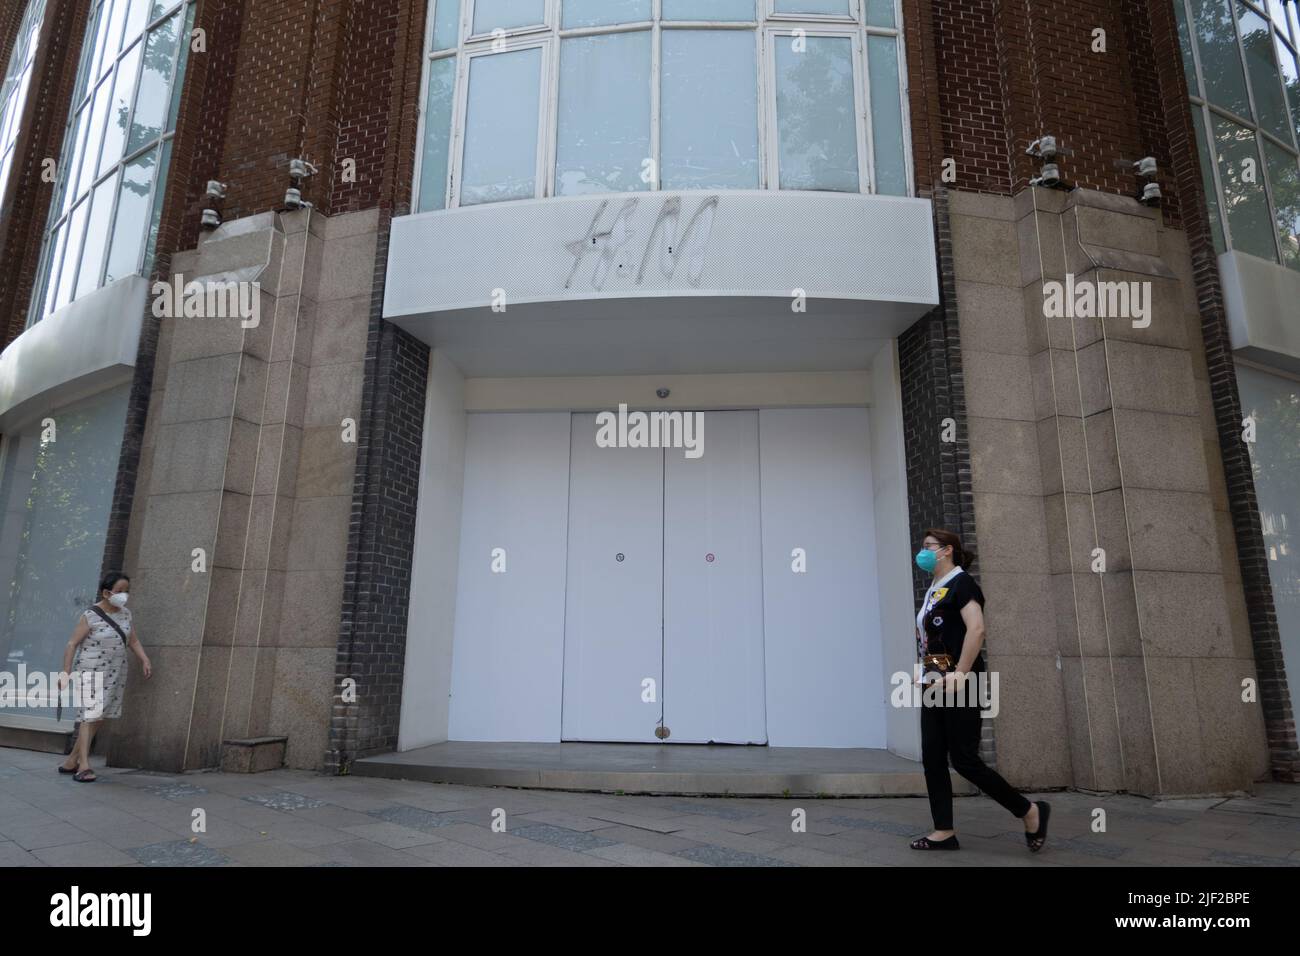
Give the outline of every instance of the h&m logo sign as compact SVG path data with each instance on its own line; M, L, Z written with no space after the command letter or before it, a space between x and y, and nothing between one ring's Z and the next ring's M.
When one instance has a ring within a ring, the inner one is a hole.
M685 276L691 285L698 288L704 270L705 258L717 211L719 196L713 195L704 198L696 209L685 219L681 197L671 196L659 200L658 212L643 239L638 223L649 221L646 215L637 216L643 198L635 196L624 201L606 226L606 213L611 201L601 201L584 236L564 245L575 261L563 288L570 289L576 284L589 282L592 289L600 292L612 275L630 277L637 286L643 285L653 257L657 259L658 278L666 284L672 280L682 260L686 260ZM596 261L588 272L579 273L590 257Z

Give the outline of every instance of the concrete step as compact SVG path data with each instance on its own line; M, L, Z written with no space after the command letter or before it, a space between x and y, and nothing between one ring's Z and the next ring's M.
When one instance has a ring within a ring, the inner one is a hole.
M526 743L485 743L452 741L404 752L373 756L353 762L351 772L356 775L477 786L500 786L557 790L665 794L772 796L924 796L926 791L921 764L883 750L674 744ZM953 774L954 794L975 793L974 787Z

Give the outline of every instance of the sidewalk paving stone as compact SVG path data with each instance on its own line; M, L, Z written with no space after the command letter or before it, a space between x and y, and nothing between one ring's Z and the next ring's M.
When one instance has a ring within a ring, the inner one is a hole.
M1065 791L1027 797L1049 799L1054 810L1048 845L1039 855L1027 852L1021 824L984 796L958 798L955 809L962 850L954 855L910 851L907 841L931 828L926 798L784 798L665 796L473 787L324 774L284 769L246 776L209 771L177 774L104 767L96 757L97 784L85 787L53 772L59 757L0 748L0 866L519 866L906 866L910 867L1035 866L1255 867L1300 865L1300 787L1262 782L1249 795L1157 801L1131 795ZM193 834L194 810L203 809L207 832ZM1096 809L1105 810L1105 832L1093 832ZM804 811L805 832L792 830L795 809Z

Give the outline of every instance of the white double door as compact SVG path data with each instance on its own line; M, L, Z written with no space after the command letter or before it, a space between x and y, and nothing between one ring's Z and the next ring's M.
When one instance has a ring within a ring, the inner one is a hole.
M703 412L702 455L689 459L682 449L598 447L596 415L574 413L572 420L564 643L562 740L766 743L762 545L760 518L759 421L757 411Z

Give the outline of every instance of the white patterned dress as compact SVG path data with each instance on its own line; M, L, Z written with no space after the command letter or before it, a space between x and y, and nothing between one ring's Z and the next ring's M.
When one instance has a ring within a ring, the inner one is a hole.
M82 615L91 630L80 644L74 670L85 676L81 677L83 691L81 719L94 721L121 717L125 685L128 673L126 644L121 637L95 610L87 609ZM113 611L109 615L129 638L132 634L131 613L128 608ZM93 688L100 678L96 675L102 675L102 696Z

